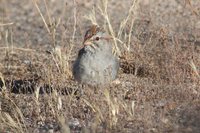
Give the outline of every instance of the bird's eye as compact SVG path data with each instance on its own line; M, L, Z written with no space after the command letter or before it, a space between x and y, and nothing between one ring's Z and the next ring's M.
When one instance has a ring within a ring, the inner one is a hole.
M95 40L97 41L101 38L98 37L96 37Z

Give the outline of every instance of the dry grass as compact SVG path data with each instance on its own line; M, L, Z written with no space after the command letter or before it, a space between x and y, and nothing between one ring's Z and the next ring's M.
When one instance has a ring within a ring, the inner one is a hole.
M14 0L10 2L3 0L0 3L0 97L0 132L60 132L64 133L73 132L197 132L200 130L199 125L200 120L199 115L200 106L199 69L200 64L199 53L200 35L198 31L200 27L198 20L199 17L198 2L191 0L185 2L172 0L172 6L168 2L149 0L128 0L125 2L117 2L113 0L87 1L73 0L63 4L63 1L49 1L45 0L41 1L33 0L28 2L20 3ZM85 87L84 89L73 80L71 70L71 66L76 56L78 50L81 46L85 29L92 24L97 24L104 27L113 37L113 44L114 52L120 57L121 65L121 69L119 75L120 84L111 84L110 86L102 87L95 91L93 88ZM174 13L173 20L171 18L171 13ZM170 10L170 15L166 13ZM161 11L166 10L165 14Z

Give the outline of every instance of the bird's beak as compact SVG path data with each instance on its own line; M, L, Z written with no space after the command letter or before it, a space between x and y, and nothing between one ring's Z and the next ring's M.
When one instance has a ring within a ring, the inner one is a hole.
M113 40L114 38L113 37L109 35L109 36L103 38L108 41L110 40Z
M108 40L113 39L113 37L109 35L106 39L110 39Z

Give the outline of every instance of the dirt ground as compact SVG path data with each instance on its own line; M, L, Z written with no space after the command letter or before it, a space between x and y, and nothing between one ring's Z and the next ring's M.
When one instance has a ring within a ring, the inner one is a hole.
M89 132L108 133L112 132L133 133L159 133L163 132L172 133L200 133L200 77L199 73L200 59L200 2L197 0L141 0L133 4L134 0L126 0L122 1L112 0L108 1L107 11L112 28L116 37L122 42L117 42L121 53L119 56L120 60L120 71L118 75L119 83L101 87L96 90L90 87L85 87L77 84L74 80L71 71L71 67L77 55L78 51L82 46L83 39L86 29L93 23L89 19L94 12L97 23L109 31L108 24L100 9L105 6L100 2L106 0L21 0L0 0L0 116L0 132L5 133L14 133L18 132L31 133L66 133ZM124 26L120 25L127 20Z

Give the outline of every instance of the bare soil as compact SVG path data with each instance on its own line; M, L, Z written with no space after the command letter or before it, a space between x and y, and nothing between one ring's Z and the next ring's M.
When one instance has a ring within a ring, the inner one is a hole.
M96 18L99 25L106 27L106 23L98 8L100 1L94 0L58 0L40 1L36 1L41 14L39 12L33 1L21 0L0 0L0 93L0 132L5 133L28 132L32 133L89 132L97 132L101 133L110 132L122 132L126 133L145 132L159 133L163 132L200 133L200 79L199 72L200 60L199 56L200 52L200 2L196 0L171 0L167 1L159 0L141 0L137 5L132 15L123 30L121 40L125 43L118 43L121 53L120 57L120 71L118 77L120 83L98 88L93 88L79 85L75 82L71 73L71 66L77 55L78 51L82 46L83 38L86 30L91 24L87 17L93 10L96 11ZM130 8L132 4L132 0L121 1L111 0L108 3L108 12L112 27L116 35L119 29L121 22L128 16ZM128 33L132 27L131 37L128 41ZM123 45L130 43L130 50Z

